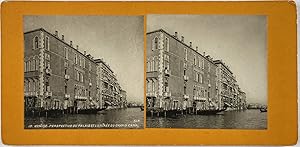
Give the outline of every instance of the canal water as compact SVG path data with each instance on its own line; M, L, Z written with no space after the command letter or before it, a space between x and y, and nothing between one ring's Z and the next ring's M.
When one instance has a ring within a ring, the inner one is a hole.
M212 115L185 115L174 118L154 117L147 117L146 124L148 129L149 128L192 128L215 129L267 129L267 113L261 113L259 109L250 109L252 110L234 111L230 111L222 112L222 114Z
M96 114L66 114L62 116L58 117L33 117L35 118L29 117L25 118L25 128L32 129L55 129L64 128L77 129L75 128L82 129L104 128L117 129L142 129L144 122L144 112L139 108L125 108L123 109L117 109L105 110L101 111Z

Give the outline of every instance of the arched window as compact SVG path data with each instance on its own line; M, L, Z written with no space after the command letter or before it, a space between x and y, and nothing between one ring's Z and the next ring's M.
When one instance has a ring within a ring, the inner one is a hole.
M31 61L28 61L28 71L31 71L32 67L31 69Z
M39 87L39 82L38 81L34 82L36 83L36 87L35 85L36 88L35 88L38 93Z
M153 81L152 84L152 90L154 93L155 89L155 81Z
M158 37L155 37L152 41L152 50L158 49Z
M187 53L188 53L186 48L184 48L185 56L185 60L187 60Z
M37 36L34 37L33 49L38 49L39 41Z
M33 59L32 64L32 70L35 71L36 69L35 70L36 66L36 61L37 60Z
M64 52L65 56L65 59L68 59L68 50L65 46L64 50L65 54Z
M156 57L154 58L155 64L155 69L153 70L158 71L158 57Z
M35 65L37 66L35 67L37 71L38 69L39 71L39 59L34 60L36 61Z
M167 37L165 39L166 49L167 53L169 50L169 39Z
M31 91L31 84L30 86L31 82L29 80L28 83L28 91Z
M77 56L76 52L74 58L75 64L77 64Z
M33 91L37 90L35 88L36 84L35 86L35 80L33 80L32 85L32 91Z
M27 73L30 69L29 68L29 61L26 61L26 71Z
M158 38L156 36L155 41L155 49L158 49Z
M48 50L49 50L49 37L46 36L45 39L45 49Z
M152 66L151 67L151 71L154 71L155 62L154 61L154 57L151 62Z
M200 75L200 83L203 83L203 79L201 78L203 78L201 73Z
M150 80L149 83L149 91L152 91L152 80Z

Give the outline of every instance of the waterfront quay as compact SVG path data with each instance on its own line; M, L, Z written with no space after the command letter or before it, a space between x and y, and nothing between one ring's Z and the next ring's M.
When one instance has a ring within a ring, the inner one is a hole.
M25 117L30 116L37 116L44 117L68 114L94 114L105 109L113 109L126 108L127 104L126 92L120 85L116 75L109 65L102 59L97 59L83 49L79 48L79 45L74 45L73 41L66 42L64 34L59 35L58 31L51 33L42 28L33 30L24 33L24 111Z
M241 89L233 72L225 62L219 59L213 59L211 56L204 52L200 52L200 50L197 46L193 46L192 42L186 43L183 36L179 37L177 32L171 34L162 29L161 29L150 32L147 33L147 54L146 87L146 104L147 116L173 117L179 115L188 114L207 115L216 114L223 111L240 110L245 110L247 106L246 93Z

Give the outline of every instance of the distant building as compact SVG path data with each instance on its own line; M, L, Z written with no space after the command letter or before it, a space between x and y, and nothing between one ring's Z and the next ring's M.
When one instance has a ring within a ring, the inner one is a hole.
M78 46L74 47L73 42L66 43L62 34L60 38L57 31L53 34L52 34L42 28L23 33L24 35L24 42L25 46L24 51L24 96L25 109L33 108L50 109L69 109L70 111L74 111L78 109L101 108L107 100L114 104L116 97L120 96L118 89L120 89L117 83L116 77L112 73L113 73L109 67L103 67L106 65L99 64L99 60L94 60L90 54L83 53L78 50ZM100 91L108 89L112 92L107 96ZM110 75L108 76L102 76L104 75ZM110 81L106 83L105 81Z
M107 106L122 107L124 106L122 105L123 101L121 91L122 90L120 85L119 84L115 74L114 73L108 64L106 63L101 59L97 59L95 60L94 60L97 64L98 65L97 70L98 75L97 84L99 88L100 92L99 94L101 101L102 99L101 107Z
M127 96L126 91L121 89L120 92L121 93L120 104L118 104L122 107L127 107Z
M224 107L223 103L227 103L231 107L237 107L238 87L236 80L229 68L224 63L219 60L215 60L204 52L200 54L198 47L193 47L192 42L189 42L189 45L186 44L182 35L180 40L176 31L174 35L172 35L161 29L147 33L147 55L146 86L147 107L154 110L155 108L167 110L172 110L176 109L181 110L207 109L214 108L219 109Z
M217 66L217 83L216 83L218 87L218 97L219 107L223 107L223 102L228 104L232 107L235 107L236 105L236 101L238 93L238 87L236 79L233 73L225 63L220 60L215 60L214 62Z

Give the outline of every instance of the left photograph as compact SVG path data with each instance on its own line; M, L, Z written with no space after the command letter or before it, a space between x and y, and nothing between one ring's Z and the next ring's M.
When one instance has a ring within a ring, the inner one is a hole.
M27 129L97 129L144 129L144 16L23 16L24 45L24 128Z

